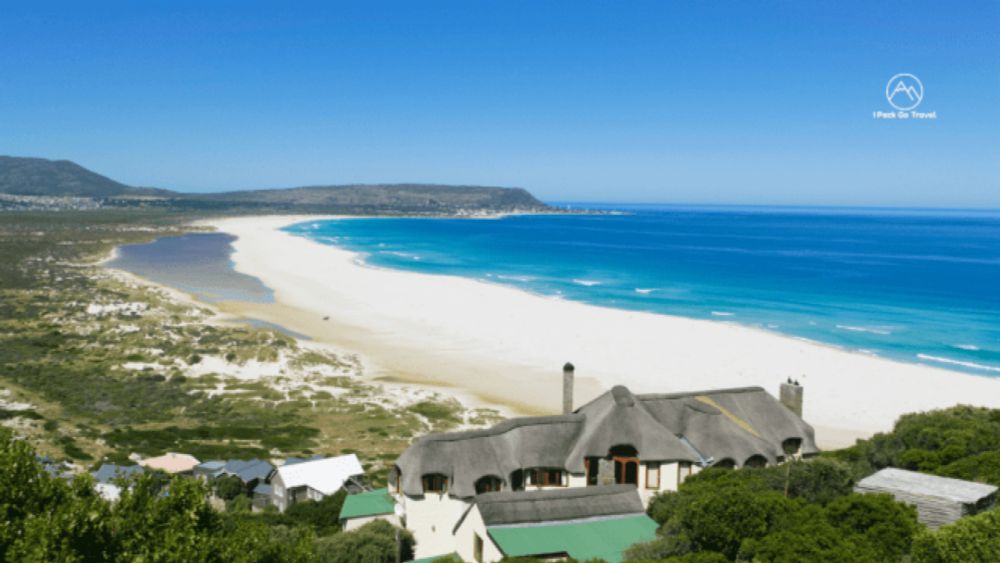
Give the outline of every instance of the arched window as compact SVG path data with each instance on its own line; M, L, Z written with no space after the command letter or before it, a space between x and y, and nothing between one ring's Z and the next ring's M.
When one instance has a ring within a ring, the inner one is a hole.
M727 468L731 469L735 467L735 461L730 458L725 458L721 460L714 463L712 467Z
M525 473L523 469L519 469L512 472L510 478L510 482L511 490L516 491L523 491L525 487Z
M755 454L746 460L743 465L744 467L761 468L766 467L767 463L767 459L763 456L758 454Z
M788 438L782 442L782 447L785 454L790 455L796 454L800 451L802 442L801 438Z
M447 491L448 485L448 478L441 474L427 474L422 477L423 493L443 493Z
M610 449L609 454L614 463L615 478L615 482L619 484L630 484L638 486L639 480L639 461L637 449L630 445L616 445Z
M475 482L475 488L476 494L480 494L488 492L496 492L501 490L502 484L501 478L493 475L489 475L482 477Z

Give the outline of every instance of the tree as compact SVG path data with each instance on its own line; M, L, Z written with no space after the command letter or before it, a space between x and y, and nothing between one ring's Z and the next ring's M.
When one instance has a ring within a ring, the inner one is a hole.
M988 512L961 519L936 531L923 531L914 539L912 553L912 563L961 563L977 561L1000 561L1000 509L995 509Z
M881 561L898 560L910 552L913 537L920 528L917 519L917 510L913 507L896 501L890 494L852 494L834 500L825 509L827 521L845 535L860 536L866 544L871 546Z
M309 529L266 525L265 521L246 514L236 518L226 518L209 508L207 488L197 480L178 477L166 480L162 476L146 474L125 484L119 500L112 505L97 494L91 476L84 475L70 482L49 475L36 460L33 451L25 441L15 439L9 431L0 428L0 561L183 561L306 562L312 559L313 535Z
M207 488L199 480L175 478L164 485L149 475L143 474L134 479L129 487L125 488L111 511L110 524L115 533L112 549L115 555L125 560L159 561L163 560L198 561L206 559L212 553L213 543L209 539L221 531L221 518L207 503Z
M25 441L15 439L10 430L0 429L0 561L19 560L98 560L106 556L111 531L107 525L108 505L94 491L92 479L85 475L69 483L48 475L36 460L33 450Z
M1000 441L1000 410L960 405L946 409L902 415L897 421L892 432L877 434L868 440L859 440L853 447L827 454L852 464L856 476L861 477L885 467L895 467L944 475L963 479L978 480L1000 485Z
M706 470L685 482L677 493L669 493L656 496L650 504L649 514L662 524L659 533L663 539L628 551L629 558L666 557L704 551L717 552L732 560L736 558L743 540L761 538L767 534L776 518L794 509L796 504L779 493L769 490L760 475L729 470Z
M321 538L316 543L317 561L324 563L395 563L397 549L396 534L399 533L400 540L401 560L406 561L412 559L414 542L412 535L407 530L399 530L384 520L378 519L350 532L344 532Z
M882 561L869 545L843 533L828 522L825 516L823 508L817 505L809 505L783 519L772 532L761 538L744 542L740 551L740 559L767 562L832 561Z
M340 530L339 515L347 494L343 489L318 501L308 500L292 504L284 514L284 521L291 525L302 525L310 527L320 536L332 534Z
M828 560L833 561L899 560L909 553L913 536L919 528L915 510L886 495L860 495L849 492L851 480L845 466L838 461L816 460L771 468L730 470L708 469L686 480L678 492L658 495L650 502L649 514L661 524L656 541L631 546L625 555L628 560L662 560L714 553L731 560L788 561Z
M234 475L224 475L214 480L213 484L217 496L222 499L228 501L233 499L239 496L248 494L247 487L241 479Z

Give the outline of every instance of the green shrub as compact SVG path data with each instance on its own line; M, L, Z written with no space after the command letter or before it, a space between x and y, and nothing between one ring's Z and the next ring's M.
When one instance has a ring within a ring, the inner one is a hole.
M407 530L400 530L383 520L375 520L353 531L340 533L316 540L316 560L323 563L395 563L397 553L397 533L399 533L401 561L407 561L413 558L414 539Z
M918 535L913 542L912 559L913 563L955 563L1000 561L1000 509L994 509L988 512L965 518L934 531L925 530Z

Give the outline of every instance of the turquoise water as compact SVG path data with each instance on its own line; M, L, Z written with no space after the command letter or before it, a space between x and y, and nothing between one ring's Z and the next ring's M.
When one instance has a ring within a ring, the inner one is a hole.
M535 293L611 307L739 323L886 357L989 376L1000 376L1000 212L979 212L802 208L611 206L623 214L591 215L516 216L497 220L385 218L311 222L290 226L287 231L363 253L372 265L429 273L461 276L517 287Z

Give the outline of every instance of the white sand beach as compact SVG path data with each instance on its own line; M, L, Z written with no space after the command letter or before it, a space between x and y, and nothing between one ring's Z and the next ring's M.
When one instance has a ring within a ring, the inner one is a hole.
M281 227L317 217L272 216L218 219L208 223L237 237L233 258L237 270L260 279L275 292L276 304L225 303L230 312L266 320L358 353L381 374L408 381L449 387L487 403L503 405L524 413L556 413L561 401L561 365L570 360L577 366L576 406L619 383L637 392L673 392L724 387L761 386L776 395L780 382L791 376L805 387L804 418L816 428L820 445L832 448L889 428L900 414L966 403L1000 408L1000 380L883 359L721 321L708 321L606 308L534 295L512 288L462 278L389 270L363 265L355 253L282 232Z

